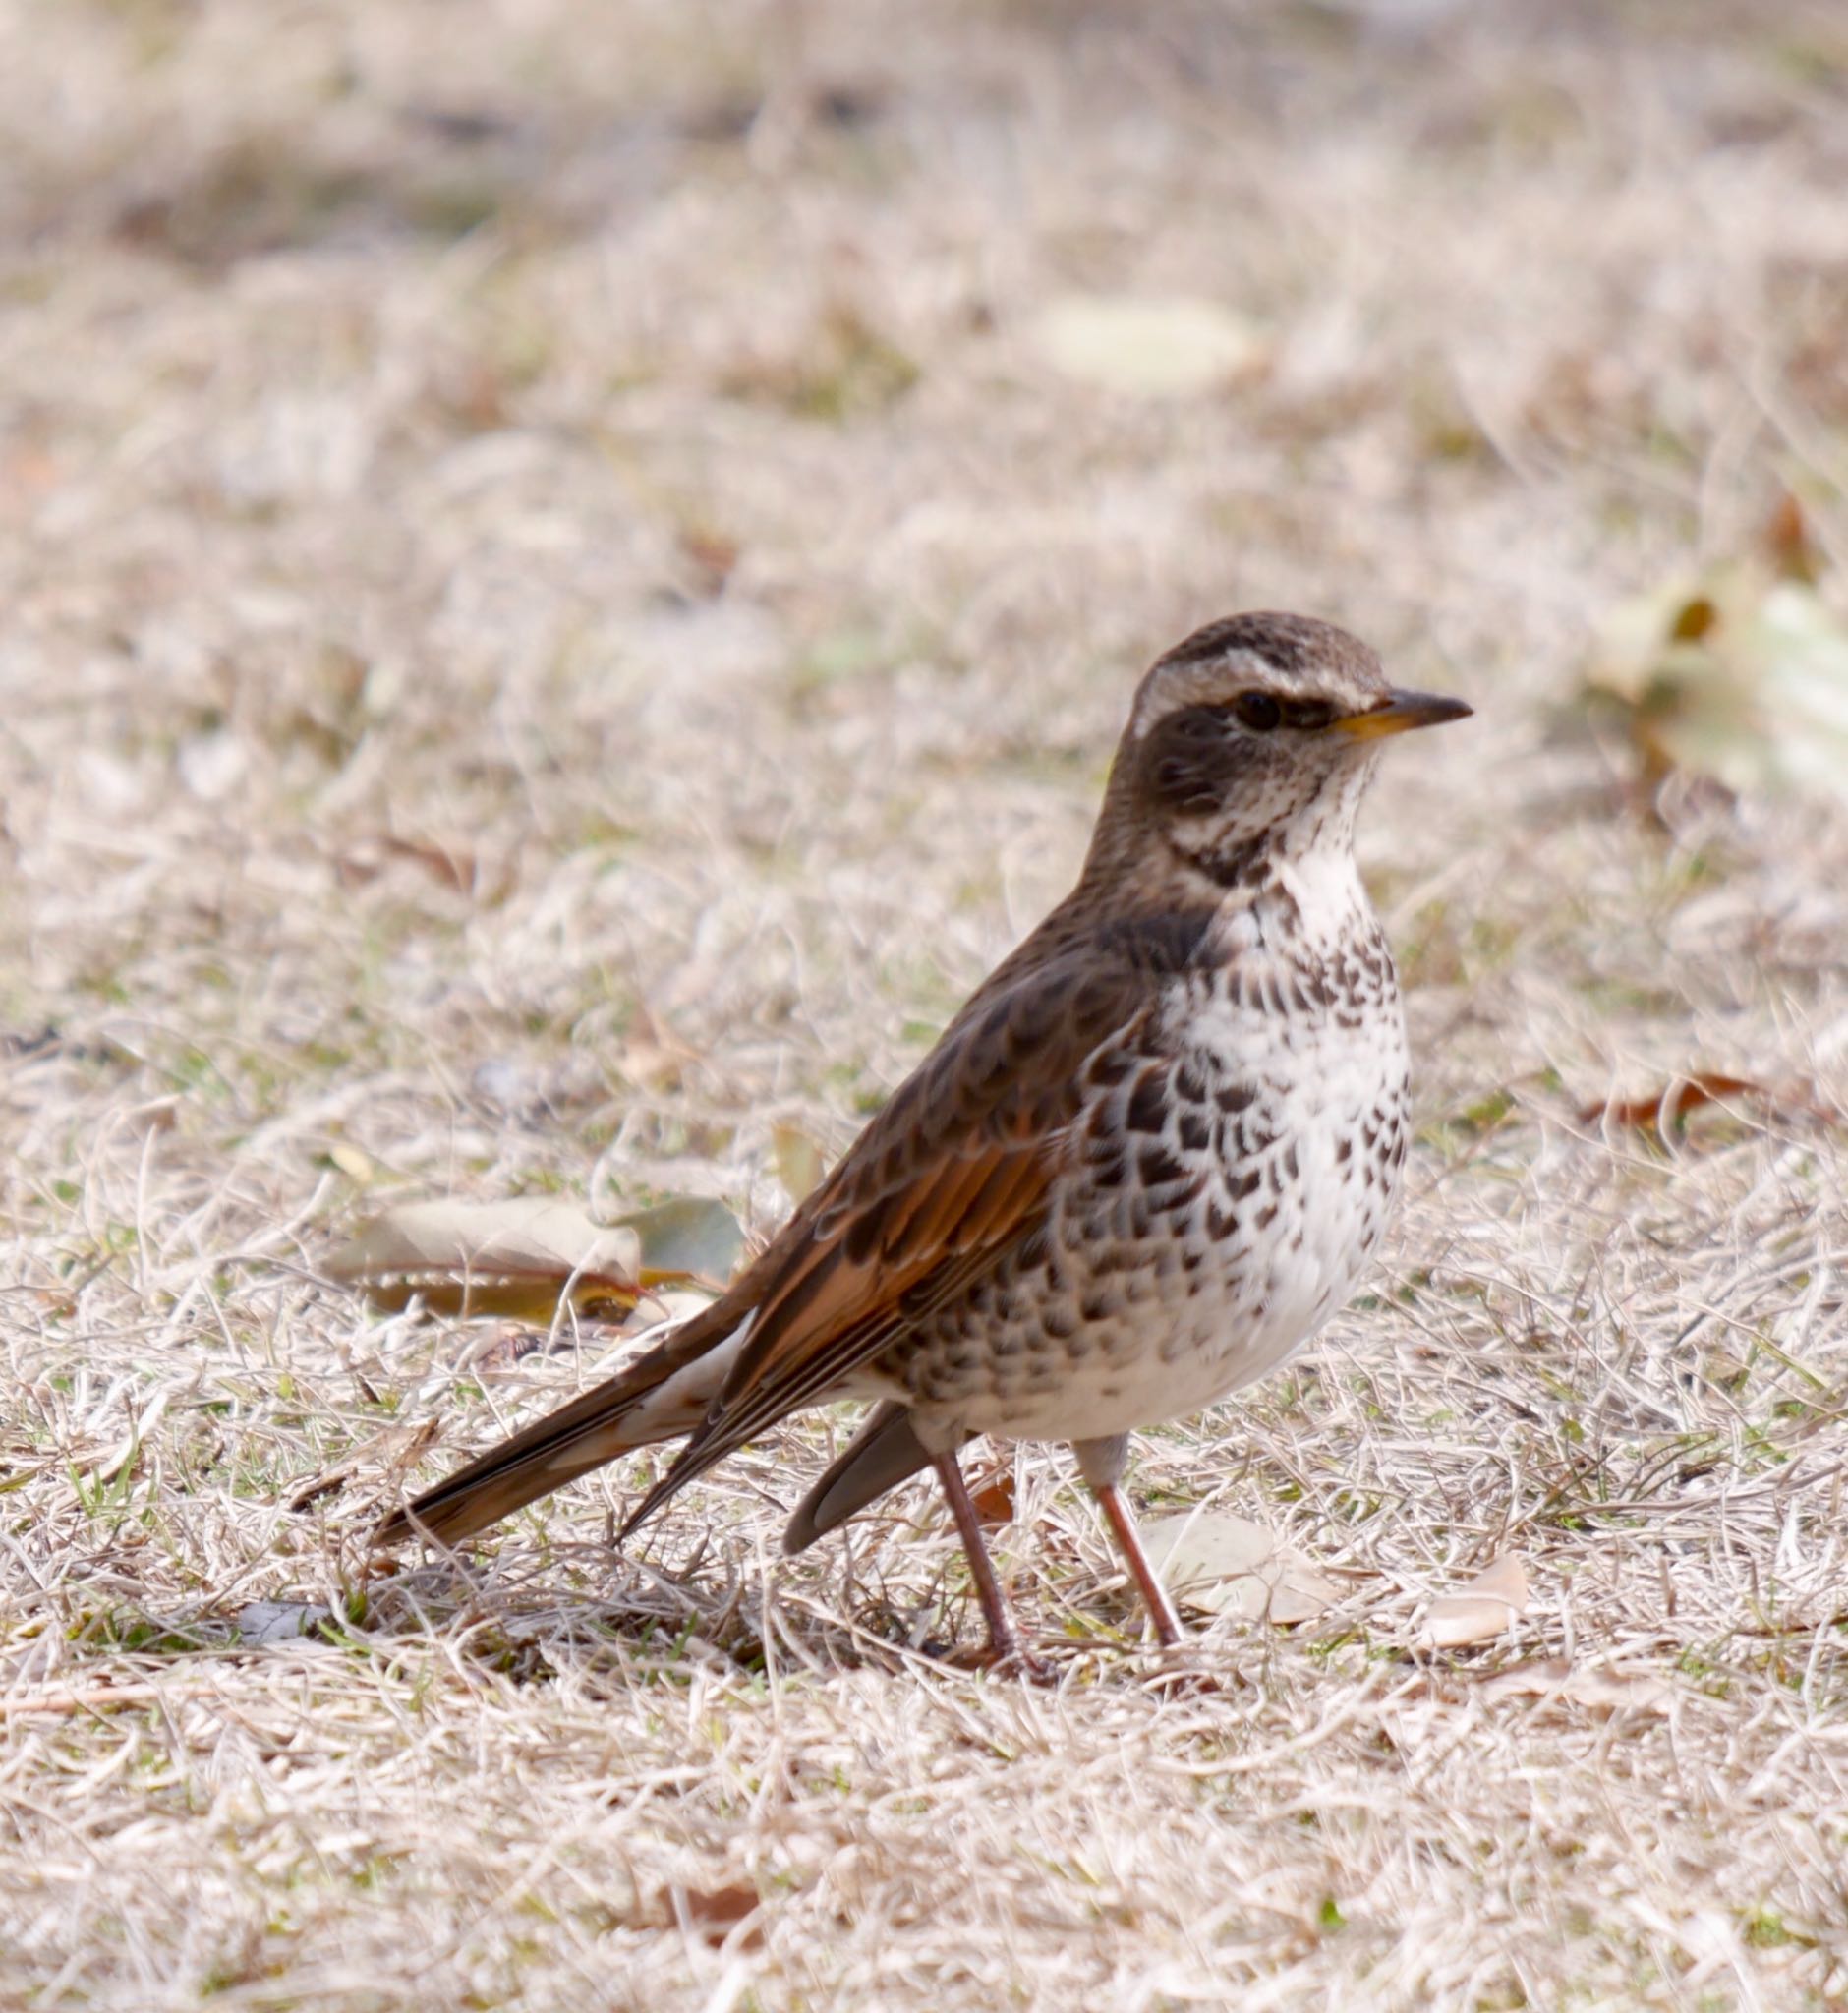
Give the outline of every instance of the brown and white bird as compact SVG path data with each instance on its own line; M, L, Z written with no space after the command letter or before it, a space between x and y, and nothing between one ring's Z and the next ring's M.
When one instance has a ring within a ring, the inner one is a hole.
M971 997L929 1055L773 1242L715 1303L603 1384L486 1453L388 1520L378 1541L458 1540L629 1449L687 1435L676 1461L627 1521L625 1535L700 1473L799 1408L858 1397L876 1407L792 1518L784 1548L798 1551L910 1473L934 1466L964 1546L998 1660L1023 1659L958 1467L957 1449L973 1434L1071 1441L1166 1645L1180 1640L1176 1612L1140 1548L1121 1482L1129 1431L1196 1411L1280 1365L1344 1303L1382 1235L1406 1149L1408 1058L1395 967L1353 857L1356 817L1385 736L1466 717L1462 701L1392 688L1372 651L1332 625L1292 614L1246 613L1207 625L1165 654L1140 681L1077 886Z

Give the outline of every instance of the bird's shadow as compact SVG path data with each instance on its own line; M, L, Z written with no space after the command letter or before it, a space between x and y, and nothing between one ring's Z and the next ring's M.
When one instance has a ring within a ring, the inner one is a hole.
M381 1651L418 1639L440 1644L473 1667L524 1685L571 1674L580 1682L686 1684L698 1670L747 1683L800 1677L821 1681L867 1672L965 1679L999 1670L981 1637L975 1602L935 1576L891 1584L860 1570L850 1577L850 1606L817 1598L800 1585L768 1583L752 1565L723 1558L703 1544L685 1565L670 1569L601 1543L528 1551L504 1546L488 1562L457 1552L399 1569L370 1582L361 1633ZM1149 1683L1147 1644L1140 1642L1134 1602L1099 1600L1086 1634L1040 1636L1023 1676L1052 1684L1081 1672L1093 1683L1120 1672L1126 1684Z

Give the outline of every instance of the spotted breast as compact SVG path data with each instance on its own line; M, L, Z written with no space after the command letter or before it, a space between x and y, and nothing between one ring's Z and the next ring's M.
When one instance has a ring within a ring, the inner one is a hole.
M967 1431L1078 1440L1109 1437L1191 1412L1261 1377L1304 1344L1348 1296L1383 1232L1405 1155L1408 1057L1394 963L1351 862L1328 876L1265 862L1246 900L1150 931L1129 952L1158 967L1156 1003L1087 1057L1064 1164L1043 1231L878 1360L878 1384L911 1407L920 1440L952 1443Z

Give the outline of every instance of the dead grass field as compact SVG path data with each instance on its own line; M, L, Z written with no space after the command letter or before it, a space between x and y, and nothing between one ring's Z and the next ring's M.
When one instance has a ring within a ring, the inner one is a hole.
M1839 803L1637 797L1629 752L1576 703L1588 641L1614 601L1748 545L1783 491L1803 497L1837 607L1848 571L1848 20L1836 6L1121 4L13 0L0 9L0 1083L7 1144L0 1181L0 2007L321 2008L1797 2008L1848 2003L1848 1237L1843 1131L1791 1099L1744 1100L1672 1139L1582 1122L1587 1106L1708 1068L1848 1106L1848 817ZM1363 632L1406 681L1464 690L1480 718L1397 759L1369 820L1366 863L1411 984L1421 1126L1388 1264L1311 1353L1246 1403L1146 1438L1133 1477L1144 1504L1229 1508L1269 1524L1344 1591L1300 1627L1212 1621L1202 1653L1246 1682L1214 1697L1162 1697L1105 1537L1060 1454L1020 1450L1000 1556L1064 1680L1044 1693L954 1671L927 1651L975 1625L947 1520L918 1488L792 1565L774 1559L781 1520L843 1422L822 1419L733 1461L624 1557L606 1539L648 1460L538 1507L451 1567L367 1582L364 1546L411 1424L440 1423L424 1474L594 1372L596 1340L489 1370L480 1325L370 1313L314 1276L336 1237L397 1197L714 1193L772 1223L779 1123L838 1147L1072 871L1133 675L1193 622L1245 605L1303 607ZM1061 296L1203 296L1242 317L1252 368L1188 399L1115 394L1050 368L1034 330ZM1454 1653L1420 1644L1429 1601L1514 1550L1533 1594L1512 1634ZM352 1459L348 1484L292 1511L313 1478Z

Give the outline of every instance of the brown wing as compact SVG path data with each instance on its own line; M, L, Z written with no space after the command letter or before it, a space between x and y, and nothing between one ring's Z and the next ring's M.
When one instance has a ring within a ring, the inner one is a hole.
M626 1526L632 1529L694 1477L770 1424L834 1387L1044 1227L1051 1184L1065 1160L1087 1057L1148 1007L1148 991L1129 963L1101 963L1091 954L1066 956L976 998L759 1264L763 1279L748 1339L707 1418Z

